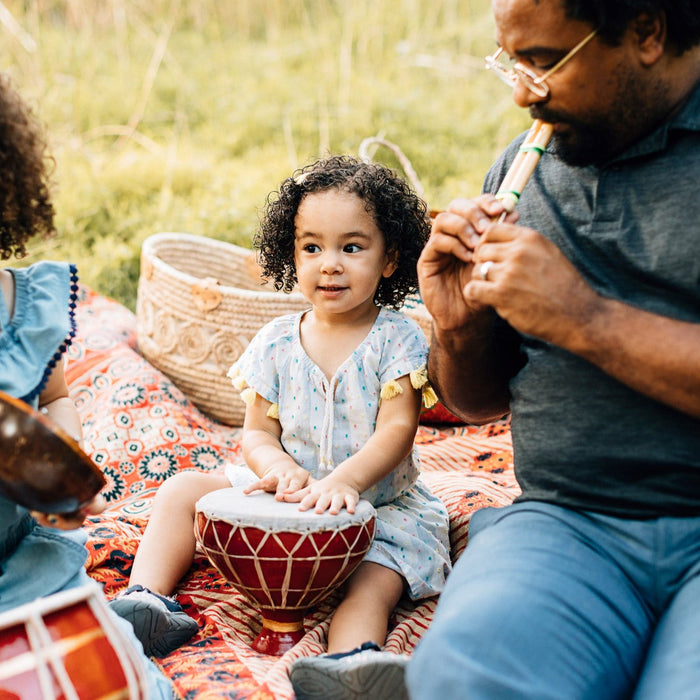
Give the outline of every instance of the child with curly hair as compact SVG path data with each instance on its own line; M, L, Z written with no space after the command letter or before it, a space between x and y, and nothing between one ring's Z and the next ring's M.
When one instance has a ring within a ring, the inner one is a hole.
M343 507L352 513L361 496L377 508L377 532L370 551L346 584L345 594L332 619L328 636L328 655L298 660L290 673L298 697L335 697L336 687L355 686L360 694L364 682L376 693L382 684L402 685L404 657L382 652L391 613L405 591L414 600L440 593L450 566L446 508L419 479L419 460L414 444L423 394L432 394L425 376L427 342L415 321L397 310L417 285L416 263L431 228L425 204L389 168L336 155L308 166L282 182L279 191L270 195L255 243L264 275L279 290L290 291L297 286L310 304L309 310L280 317L263 327L228 373L247 403L242 439L243 457L255 476L245 492L262 489L285 501L298 502L300 509L337 514ZM211 490L228 487L236 478L234 467L225 476L183 472L169 479L159 491L133 567L129 591L112 602L114 609L132 621L144 644L162 653L178 645L183 614L168 597L191 563L194 551L193 523L196 500Z
M75 333L74 313L77 294L77 271L72 264L46 261L21 268L0 268L0 391L43 411L68 434L80 441L82 433L79 415L69 395L63 368L63 355ZM0 614L46 596L86 584L89 578L84 566L87 556L85 533L79 528L85 515L102 511L105 503L99 495L80 512L66 516L30 511L0 492ZM40 124L5 75L0 74L0 245L0 260L25 257L27 242L34 237L52 235L55 231L46 145ZM171 685L150 660L142 657L150 698L172 698ZM118 619L125 636L139 648L130 627Z

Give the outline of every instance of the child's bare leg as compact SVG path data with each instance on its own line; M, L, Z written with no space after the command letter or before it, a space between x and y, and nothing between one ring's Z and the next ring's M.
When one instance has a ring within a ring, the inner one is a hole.
M373 562L363 562L349 579L345 598L334 614L329 631L328 654L312 657L301 657L291 665L290 678L297 697L312 698L366 697L408 700L404 679L407 656L380 651L370 645L360 648L366 642L372 642L381 648L386 640L388 621L404 590L404 579L394 571Z
M129 588L110 602L112 610L131 624L146 653L150 655L164 656L190 639L199 629L197 622L188 616L177 601L168 597L192 563L195 549L194 522L195 506L198 499L211 491L230 486L225 476L183 471L165 482L156 495L151 516L134 561Z
M167 596L171 594L179 581L192 564L196 542L193 529L196 503L201 497L212 491L230 486L229 480L223 475L194 472L181 472L164 482L155 496L151 515L134 560L129 585L141 585L156 593Z
M389 618L402 595L405 583L403 578L396 572L373 562L363 562L348 580L346 594L333 616L328 635L328 653L335 653L349 651L368 641L372 641L381 647L386 639Z

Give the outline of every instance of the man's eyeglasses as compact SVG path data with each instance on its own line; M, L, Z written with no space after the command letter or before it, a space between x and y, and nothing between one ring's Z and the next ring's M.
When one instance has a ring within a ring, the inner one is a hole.
M550 90L546 80L559 70L579 52L598 32L594 30L582 40L551 68L541 75L538 75L518 61L512 65L508 65L498 60L503 52L503 47L498 48L495 53L485 58L486 68L493 71L501 80L512 88L520 81L528 90L539 97L544 98L549 95Z

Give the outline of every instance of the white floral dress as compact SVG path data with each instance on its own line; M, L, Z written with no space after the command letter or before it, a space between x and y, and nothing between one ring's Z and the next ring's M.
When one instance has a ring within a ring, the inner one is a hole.
M396 380L409 374L414 387L430 391L425 376L427 343L420 327L405 314L382 308L367 336L340 366L330 381L306 353L300 341L300 322L304 312L282 316L263 327L228 373L248 402L255 392L273 404L269 414L280 419L281 442L286 452L316 478L321 478L361 448L373 433L381 400L390 400L400 389ZM419 479L419 457L416 447L385 479L361 494L377 508L377 533L366 560L378 563L400 573L406 579L411 598L418 599L440 593L451 567L449 555L449 519L445 507Z

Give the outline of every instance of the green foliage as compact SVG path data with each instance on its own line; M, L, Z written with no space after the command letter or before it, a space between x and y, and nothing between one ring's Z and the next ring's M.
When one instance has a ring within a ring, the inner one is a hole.
M134 308L141 244L147 236L160 231L185 231L249 245L267 194L294 169L328 152L356 153L363 138L377 134L399 145L415 167L432 208L444 207L454 196L475 195L493 158L516 133L529 125L528 116L513 106L508 91L483 69L483 57L495 44L488 0L148 0L106 0L87 4L81 0L15 0L4 4L36 45L34 52L22 46L24 36L0 24L0 69L10 73L17 88L31 100L48 129L55 166L58 238L35 245L32 258L74 259L86 284ZM373 157L397 168L399 164L391 153L380 147Z

